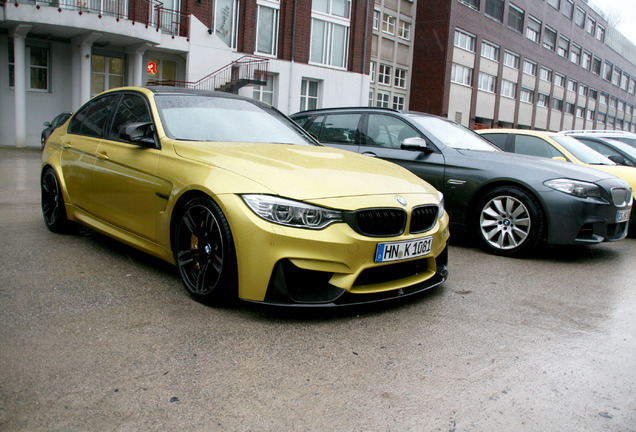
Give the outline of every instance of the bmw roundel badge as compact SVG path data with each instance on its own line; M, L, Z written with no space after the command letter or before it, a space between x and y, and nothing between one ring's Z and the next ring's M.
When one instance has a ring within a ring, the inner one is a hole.
M406 207L407 205L407 201L402 197L398 195L398 196L395 197L396 201L400 204Z

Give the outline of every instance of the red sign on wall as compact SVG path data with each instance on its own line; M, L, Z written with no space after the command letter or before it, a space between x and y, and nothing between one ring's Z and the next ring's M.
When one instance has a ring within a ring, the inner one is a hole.
M149 61L148 64L148 74L155 75L157 74L157 66L156 62L152 61Z

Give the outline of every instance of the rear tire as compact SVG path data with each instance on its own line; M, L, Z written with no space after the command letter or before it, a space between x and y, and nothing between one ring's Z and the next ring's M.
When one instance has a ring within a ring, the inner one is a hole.
M174 258L186 289L193 297L200 301L211 304L219 304L237 298L237 265L234 244L228 221L219 207L210 197L196 197L188 201L178 216L178 221L174 231L173 248Z
M483 196L478 204L475 220L476 229L481 247L490 253L507 256L518 256L526 253L536 248L542 239L545 225L543 214L539 203L528 192L516 187L508 186L495 188Z

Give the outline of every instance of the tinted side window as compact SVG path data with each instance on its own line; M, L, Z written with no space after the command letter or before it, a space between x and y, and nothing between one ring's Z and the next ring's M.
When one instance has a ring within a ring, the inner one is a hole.
M559 152L553 147L542 139L534 136L516 135L515 140L515 153L546 158L559 157L564 157L564 155Z
M392 116L381 114L370 114L368 119L367 138L366 136L367 145L372 145L390 148L400 148L403 140L412 137L420 137L420 134L413 128L402 120Z
M145 100L141 95L135 94L124 94L117 108L109 135L109 139L118 140L121 127L131 123L145 123L152 122L152 118L148 107Z
M96 99L92 101L80 110L70 122L68 132L72 133L98 137L104 137L104 129L112 111L114 104L120 95L108 95Z
M494 134L485 134L481 136L486 139L496 146L502 150L506 150L506 142L508 135L506 134L492 133Z
M320 141L318 137L319 137L325 117L324 115L320 115L322 116L317 116L311 124L310 124L308 128L306 123L303 127L307 130L306 131L309 133L313 136Z
M324 123L319 137L319 141L323 142L347 144L354 144L359 143L359 139L358 126L360 122L361 114L334 114L332 115L328 115Z

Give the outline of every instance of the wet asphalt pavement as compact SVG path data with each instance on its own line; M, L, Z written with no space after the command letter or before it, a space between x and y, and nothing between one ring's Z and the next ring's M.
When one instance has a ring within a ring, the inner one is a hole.
M499 258L454 242L450 249L450 279L442 286L410 300L364 308L295 313L278 311L241 303L227 308L210 308L190 299L173 267L86 229L71 235L50 234L42 221L39 198L39 151L0 148L0 431L553 431L636 431L636 239L581 248L551 248L528 260Z

